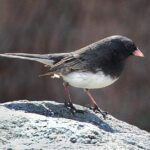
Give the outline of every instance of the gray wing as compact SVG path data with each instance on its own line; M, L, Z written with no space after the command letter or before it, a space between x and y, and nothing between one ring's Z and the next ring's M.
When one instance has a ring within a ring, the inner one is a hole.
M70 53L70 55L69 56L62 59L62 60L55 64L51 66L50 71L51 72L56 73L67 74L68 72L79 71L79 70L86 71L90 70L94 72L95 68L94 68L92 63L93 61L91 60L91 52L86 50L86 52L82 49L81 51L77 51ZM93 57L92 58L93 58L97 57L95 56Z

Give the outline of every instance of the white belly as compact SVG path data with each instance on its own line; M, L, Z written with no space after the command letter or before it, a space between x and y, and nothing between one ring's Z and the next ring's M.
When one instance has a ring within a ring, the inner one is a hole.
M111 84L117 80L119 78L111 78L111 77L107 75L108 76L104 75L101 71L97 73L83 72L73 72L65 76L63 76L64 81L68 82L71 86L77 87L80 88L91 89L102 88L107 86Z

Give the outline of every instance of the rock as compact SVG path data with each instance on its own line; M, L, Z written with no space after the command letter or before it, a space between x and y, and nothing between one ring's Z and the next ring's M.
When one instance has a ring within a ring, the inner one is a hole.
M33 149L40 150L73 150L71 149L78 150L78 149L85 150L121 150L139 150L143 149L147 150L150 149L150 133L147 132L125 122L118 120L110 115L108 115L106 121L102 118L101 114L97 114L86 108L78 105L74 105L79 109L85 110L84 114L80 113L73 114L62 104L50 101L29 101L25 100L23 101L17 101L0 104L0 149L19 150L29 150Z

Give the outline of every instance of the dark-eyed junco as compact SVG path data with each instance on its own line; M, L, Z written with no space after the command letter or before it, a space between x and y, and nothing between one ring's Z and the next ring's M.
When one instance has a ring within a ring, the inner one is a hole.
M15 53L10 53L0 54L0 56L12 58L26 59L36 61L44 64L50 68L50 71L46 75L50 75L53 77L62 77L64 81L64 86L69 99L69 101L64 103L70 108L75 111L76 110L72 103L68 87L70 85L74 87L85 89L85 91L92 102L94 106L93 110L101 113L105 117L107 113L101 110L96 103L96 102L90 93L88 89L96 89L105 87L113 83L118 80L121 73L124 67L125 60L130 56L134 55L135 56L144 57L143 53L139 50L132 40L126 37L118 35L114 35L116 36L111 36L103 39L99 41L85 47L75 51L67 53L47 54L37 54Z

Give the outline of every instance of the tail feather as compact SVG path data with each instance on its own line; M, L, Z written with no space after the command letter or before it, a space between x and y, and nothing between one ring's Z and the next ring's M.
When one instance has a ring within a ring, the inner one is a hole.
M50 66L59 61L67 55L67 53L53 54L35 54L19 53L3 53L5 54L0 54L1 57L13 58L22 59L34 61L36 61L46 65Z

